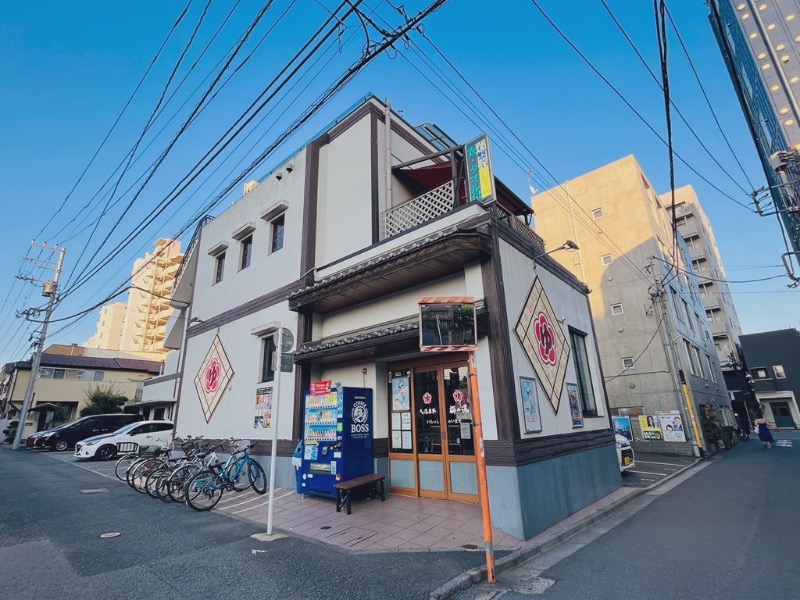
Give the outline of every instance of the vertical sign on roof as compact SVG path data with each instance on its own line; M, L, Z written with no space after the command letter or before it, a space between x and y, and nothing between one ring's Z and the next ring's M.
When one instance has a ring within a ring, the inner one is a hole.
M464 146L467 171L468 200L480 202L494 200L494 179L492 171L489 147L488 136L485 134Z

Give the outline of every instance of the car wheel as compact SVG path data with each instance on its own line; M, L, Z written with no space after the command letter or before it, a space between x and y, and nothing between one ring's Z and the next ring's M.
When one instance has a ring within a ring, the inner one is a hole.
M63 451L67 450L69 445L67 441L65 440L59 440L54 444L54 449L58 451Z
M95 455L97 459L104 460L109 460L115 457L116 451L116 447L112 445L106 445L101 447L97 450Z

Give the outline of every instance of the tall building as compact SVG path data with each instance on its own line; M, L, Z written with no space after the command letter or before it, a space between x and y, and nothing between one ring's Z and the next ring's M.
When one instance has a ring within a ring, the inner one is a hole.
M771 197L795 253L800 252L800 136L800 106L797 99L800 92L800 0L711 0L709 18L750 129L768 182Z
M167 239L159 239L155 244L155 251L135 261L132 271L131 287L126 304L119 303L102 307L97 332L85 345L89 347L150 354L162 354L168 352L164 347L164 341L166 325L172 313L170 302L174 281L183 257L180 251L180 241ZM121 312L124 312L121 324L118 319Z
M120 302L113 304L102 306L95 334L85 342L84 346L90 348L99 348L116 350L120 349L122 338L122 333L126 312L126 303Z
M579 249L552 253L552 257L586 283L592 291L589 297L612 416L630 417L636 444L647 444L647 450L683 454L693 453L693 441L699 439L704 449L715 440L715 427L733 422L727 392L691 262L684 257L688 249L681 239L674 240L667 211L634 156L629 156L533 197L537 231L549 248L558 248L567 240L575 241ZM659 421L672 419L677 414L682 423L692 425L679 437L673 431L657 431ZM681 372L688 386L688 399L681 389Z

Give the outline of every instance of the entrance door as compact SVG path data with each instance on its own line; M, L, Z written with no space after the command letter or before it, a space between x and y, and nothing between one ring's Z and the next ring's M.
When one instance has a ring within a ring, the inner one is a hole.
M414 368L412 379L412 410L414 424L413 439L416 458L417 490L419 496L462 500L477 503L477 471L473 431L472 406L469 391L468 367L462 363Z
M779 428L795 428L795 423L791 414L788 402L772 402L771 405L776 427Z

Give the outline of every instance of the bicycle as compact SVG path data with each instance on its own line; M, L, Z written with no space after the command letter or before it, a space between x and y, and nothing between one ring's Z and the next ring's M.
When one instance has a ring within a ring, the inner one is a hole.
M255 446L255 442L246 448L233 454L224 465L216 464L211 464L208 469L201 471L193 476L186 485L185 492L185 499L187 504L196 511L207 511L214 507L220 500L225 491L242 491L251 486L257 494L265 494L267 490L266 474L260 464L249 455L249 451ZM248 484L242 486L242 478L246 473Z

